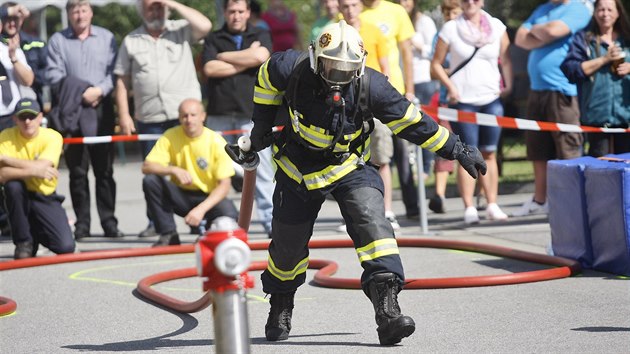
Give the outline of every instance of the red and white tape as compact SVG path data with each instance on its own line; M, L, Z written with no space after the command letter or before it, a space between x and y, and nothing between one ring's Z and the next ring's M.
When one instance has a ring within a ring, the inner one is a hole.
M487 126L496 126L509 129L527 130L536 131L555 131L581 133L591 133L595 132L610 133L623 133L630 132L630 129L620 128L607 128L577 125L538 121L526 119L506 117L474 112L459 111L454 109L431 106L421 106L422 110L432 117L446 121L470 123Z
M488 126L495 126L510 129L537 131L554 131L580 133L625 133L630 132L630 128L607 128L547 122L518 118L514 118L473 112L460 111L449 108L430 106L421 106L423 111L434 118L452 122L460 122ZM64 138L64 144L92 144L118 142L149 141L158 139L161 135L159 134L139 134L137 135L127 135L84 137ZM246 132L245 130L230 130L218 132L222 135L231 135L242 134ZM283 127L274 127L274 131L279 131Z

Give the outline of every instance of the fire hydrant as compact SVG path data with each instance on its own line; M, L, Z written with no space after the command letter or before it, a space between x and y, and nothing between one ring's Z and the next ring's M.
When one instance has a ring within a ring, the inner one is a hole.
M246 289L254 287L254 279L246 273L251 261L251 251L247 243L247 233L233 222L215 227L215 223L205 235L199 239L195 247L198 272L203 279L203 291L209 291L212 298L216 353L250 353Z

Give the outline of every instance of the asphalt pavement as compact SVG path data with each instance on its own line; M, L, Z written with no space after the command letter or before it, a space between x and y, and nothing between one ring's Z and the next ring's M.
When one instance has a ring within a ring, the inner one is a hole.
M261 288L259 271L249 272L256 279L254 288L248 291L249 334L252 353L619 353L630 353L630 282L624 277L588 270L569 278L510 285L442 289L404 290L399 296L402 311L415 319L417 331L398 345L387 347L379 346L372 305L360 290L323 288L312 283L314 270L308 270L306 283L297 292L291 335L288 341L268 343L263 335L269 305ZM82 352L185 353L216 352L211 308L192 314L183 314L155 305L138 294L135 286L143 278L159 272L194 267L195 259L193 253L93 261L0 271L0 295L15 300L18 307L16 313L0 318L0 353L75 353ZM479 225L466 226L463 222L463 206L459 198L447 198L445 214L428 213L428 230L424 233L418 220L408 220L401 216L398 238L466 241L544 254L552 238L547 216L537 215L498 221L487 221L482 210ZM510 274L551 268L543 265L476 252L418 247L401 247L401 254L408 278L439 278ZM140 162L128 155L124 164L119 159L114 169L118 185L116 214L120 229L128 236L118 239L105 239L102 235L95 206L92 207L92 237L77 244L78 252L112 249L149 247L155 239L141 239L136 235L146 227L145 205L141 188ZM346 248L312 249L310 259L334 260L340 267L335 277L359 278L361 270L354 250ZM342 217L334 201L326 201L315 225L314 239L329 240L348 239L347 235L336 231ZM156 285L155 289L183 301L194 301L203 295L200 278L187 278ZM499 196L499 203L506 213L513 212L531 195L524 189ZM67 196L64 206L72 220L73 214L69 198L67 170L62 168L58 192ZM0 238L0 262L11 261L14 249L10 238ZM198 237L177 217L179 231L184 243L193 243ZM249 236L250 240L265 240L266 236L255 215ZM404 215L403 203L396 197L393 210L399 215ZM253 251L253 261L266 261L266 251ZM42 248L37 257L54 256ZM239 203L240 194L234 192L229 196Z

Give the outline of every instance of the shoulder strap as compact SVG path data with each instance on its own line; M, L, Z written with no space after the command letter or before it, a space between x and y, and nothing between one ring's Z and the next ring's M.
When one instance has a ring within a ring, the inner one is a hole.
M287 87L285 91L284 97L287 103L287 106L291 107L291 102L293 102L296 97L297 92L297 88L300 77L307 65L310 66L310 62L308 62L308 52L302 52L295 62L292 68L289 78Z
M450 77L460 70L471 61L477 52L480 48L476 46L471 56L461 63L452 71L448 74L448 77Z
M370 108L370 81L371 75L370 77L369 71L365 71L361 78L359 80L358 95L358 103L361 114L364 121L371 121L374 117L372 112Z

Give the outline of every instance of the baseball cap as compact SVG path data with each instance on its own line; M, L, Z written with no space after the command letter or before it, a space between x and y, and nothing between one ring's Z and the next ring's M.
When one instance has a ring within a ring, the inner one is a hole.
M38 115L41 111L40 106L36 100L29 98L22 98L17 103L15 108L14 115L18 116L25 113L29 113L34 115Z

